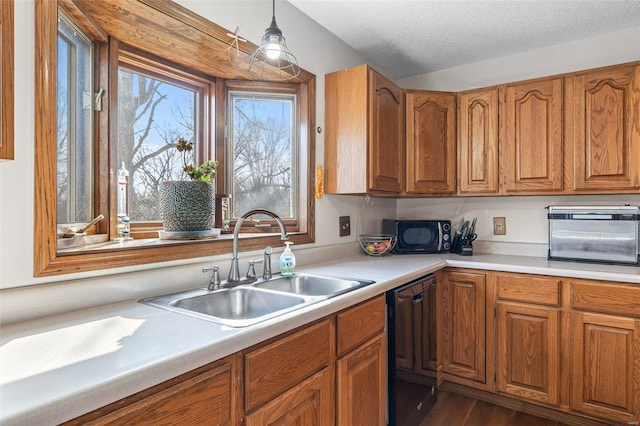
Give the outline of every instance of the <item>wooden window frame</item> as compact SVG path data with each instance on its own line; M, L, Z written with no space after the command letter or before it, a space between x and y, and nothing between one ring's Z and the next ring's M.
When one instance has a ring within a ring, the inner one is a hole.
M289 94L294 94L297 98L297 115L296 119L299 124L298 129L304 128L308 114L308 103L306 100L306 95L299 85L295 84L281 83L276 84L270 83L250 81L228 80L224 80L224 97L221 103L226 115L228 108L229 91L238 91ZM307 199L310 195L298 189L297 199L297 219L284 220L287 232L299 232L305 230L308 213L305 207L308 203ZM309 178L308 169L304 167L304 158L308 157L306 150L308 143L306 135L299 131L298 137L297 148L302 151L297 154L299 161L295 178L305 183ZM217 139L216 143L220 145L219 150L228 149L224 139ZM261 219L261 223L267 223L276 226L275 221L269 218L265 219ZM245 222L243 226L250 230L253 225ZM225 180L230 182L233 176L229 175ZM237 218L234 218L230 224L234 225ZM231 192L229 189L224 192Z
M0 160L14 160L14 0L1 0L0 3L0 114Z
M158 55L162 51L155 39L147 34L126 33L132 26L126 19L136 19L135 13L126 13L119 8L111 8L114 13L123 13L118 20L91 15L91 8L100 7L104 2L92 3L88 0L35 0L35 147L34 242L34 277L41 277L122 267L231 253L232 239L222 239L164 244L158 240L146 245L124 245L98 250L63 253L57 250L56 229L56 181L56 82L57 56L56 51L58 7L72 10L71 15L89 25L100 38L118 40L150 53ZM163 20L157 28L180 27L195 45L190 45L195 51L203 43L207 45L206 56L190 59L184 51L180 51L187 67L193 66L196 71L207 72L216 78L254 80L248 69L249 57L256 46L251 43L242 44L235 61L229 61L225 50L227 30L218 26L175 3L157 0L141 0L124 6ZM302 95L300 102L306 112L300 116L300 138L308 151L305 164L299 165L307 174L306 229L290 236L290 240L298 244L314 242L314 211L313 172L315 161L315 76L303 69L300 76L291 81L298 84ZM241 238L238 245L241 251L263 248L267 245L281 245L279 232L257 236L253 235ZM218 101L215 107L216 116L214 133L216 140L224 136L224 121ZM111 210L115 205L115 196L106 187L97 203L106 204ZM97 154L107 159L109 147L101 143ZM216 82L216 98L225 91L222 82ZM222 164L225 153L216 145L216 157ZM111 47L100 54L113 56L115 48ZM110 131L101 123L97 132L103 133ZM101 225L114 229L113 216L109 223ZM112 163L107 175L111 176L115 171ZM113 104L113 93L109 93L108 103ZM100 69L107 75L114 69ZM180 56L176 55L168 60L180 60ZM108 177L100 181L107 182L111 181ZM148 51L145 42L152 46Z

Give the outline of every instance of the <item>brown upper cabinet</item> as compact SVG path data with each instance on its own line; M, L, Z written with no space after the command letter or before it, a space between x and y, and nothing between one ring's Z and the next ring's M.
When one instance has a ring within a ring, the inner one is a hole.
M502 90L503 101L500 107L500 169L503 180L503 194L517 193L521 194L550 193L563 191L563 129L562 96L563 92L562 77L507 85Z
M564 187L563 176L563 77L547 78L460 93L458 115L459 136L458 161L459 166L458 195L470 195L552 194L562 192Z
M640 128L632 117L640 117L640 64L633 63L458 93L458 195L508 195L606 193L637 193L640 188Z
M404 103L402 90L366 64L325 75L325 192L331 194L364 194L397 196L402 188L404 164Z
M453 93L406 90L406 179L405 194L410 195L433 194L449 195L456 192L456 95Z
M463 195L472 195L476 194L495 195L499 193L499 163L498 130L498 87L487 88L460 93L458 97L458 127L459 131L458 150L458 194Z
M389 82L366 65L327 75L325 157L327 193L366 193L395 196L470 196L640 193L640 127L636 118L640 116L640 62L613 66L456 93L405 90L406 138L398 144L380 136L367 138L367 129L374 135L401 134L394 126L402 113L380 116L382 109L362 100L367 95L364 70ZM396 107L395 100L399 97L384 89L380 92L387 95L378 104ZM396 178L401 179L403 172L406 176L401 191L397 191ZM359 70L362 82L356 83L355 70ZM368 169L364 169L365 157Z
M573 145L573 173L570 177L573 181L572 189L575 193L613 191L618 192L637 192L640 188L640 90L640 64L631 64L578 73L566 78L567 108L567 118L573 125L567 128L567 142Z

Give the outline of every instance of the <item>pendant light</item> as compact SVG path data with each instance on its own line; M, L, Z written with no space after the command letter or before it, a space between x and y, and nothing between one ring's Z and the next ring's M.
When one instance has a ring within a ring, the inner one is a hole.
M261 44L255 52L251 55L249 65L249 72L255 76L263 80L287 80L295 78L301 73L295 57L287 48L285 39L277 25L275 17L275 0L272 0L272 9L273 11L271 25L265 31ZM275 75L269 71L276 71Z

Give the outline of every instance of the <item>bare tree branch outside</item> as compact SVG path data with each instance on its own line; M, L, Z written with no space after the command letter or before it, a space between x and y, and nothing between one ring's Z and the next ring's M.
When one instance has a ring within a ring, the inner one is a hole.
M135 222L160 220L159 201L159 191L162 182L168 180L182 180L187 179L183 172L180 157L175 147L179 136L191 141L194 137L196 125L194 112L198 94L192 90L173 85L151 77L122 68L119 70L118 91L118 142L119 166L123 161L130 174L129 183L129 217Z
M295 218L296 146L296 135L294 129L296 100L294 95L277 95L266 93L253 93L231 92L230 97L232 124L231 136L233 157L232 217L237 218L252 208L266 208L276 213L283 218Z

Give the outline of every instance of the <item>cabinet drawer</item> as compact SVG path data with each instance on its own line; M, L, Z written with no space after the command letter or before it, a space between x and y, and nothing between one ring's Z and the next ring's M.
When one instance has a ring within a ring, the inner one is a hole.
M559 290L561 281L557 278L551 277L543 277L520 274L513 274L497 273L498 298L531 303L554 306L559 306Z
M606 282L571 281L571 284L572 289L571 302L573 309L595 312L618 314L640 317L640 285Z
M251 410L270 400L329 364L331 353L331 321L327 319L309 327L245 354L245 402L247 411Z
M339 357L378 334L384 331L385 323L385 304L384 295L376 298L342 312L337 315L337 352Z

